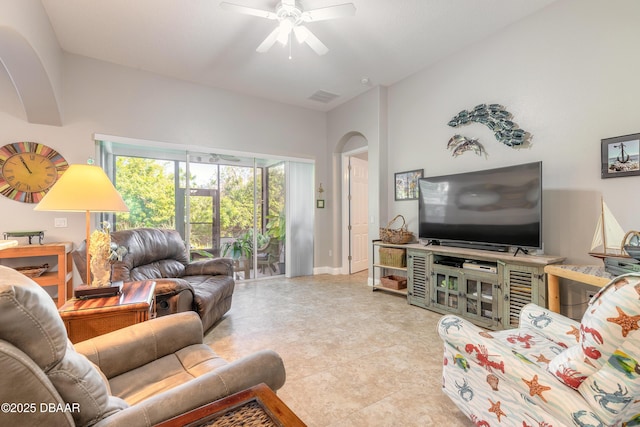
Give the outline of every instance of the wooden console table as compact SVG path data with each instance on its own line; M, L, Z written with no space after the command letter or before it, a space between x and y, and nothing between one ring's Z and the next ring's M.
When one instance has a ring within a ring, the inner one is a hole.
M57 306L61 307L73 293L73 269L72 258L70 254L73 248L73 243L69 242L59 242L61 243L38 244L13 246L0 251L0 259L19 258L46 257L57 257L58 272L46 272L40 276L32 278L35 282L44 287L49 286L57 286Z
M263 383L258 385L205 405L156 425L155 427L206 427L229 426L250 426L255 427L259 426L282 427L302 427L306 426L277 396L268 386Z
M152 281L141 281L137 282L127 282L123 284L121 294L116 296L81 299L74 298L66 302L63 306L58 309L67 330L68 336L72 343L76 343L82 341L138 323L145 321L155 316L155 289L156 283Z
M597 287L603 287L612 280L615 276L605 271L605 267L590 265L548 265L543 269L547 275L548 295L548 307L552 312L560 313L559 282L560 277Z

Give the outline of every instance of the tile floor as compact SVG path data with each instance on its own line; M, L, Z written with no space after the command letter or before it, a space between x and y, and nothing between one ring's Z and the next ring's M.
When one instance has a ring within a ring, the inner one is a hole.
M236 284L231 311L205 336L205 341L219 354L228 360L233 360L260 349L269 348L278 352L284 360L287 376L286 384L277 394L309 427L332 426L434 426L469 427L473 425L441 391L441 343L435 330L439 314L407 304L405 297L381 291L373 291L366 284L366 273L349 276L322 275L292 279L278 278Z

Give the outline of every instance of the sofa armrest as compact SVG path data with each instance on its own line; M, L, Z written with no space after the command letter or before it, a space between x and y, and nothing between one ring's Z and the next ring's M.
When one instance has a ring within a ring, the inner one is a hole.
M561 345L565 348L575 345L578 341L578 333L581 323L532 303L523 306L520 315L519 324L519 328L529 328L534 330L541 335L550 340Z
M3 371L0 377L0 403L16 403L24 406L24 410L13 411L4 409L0 414L0 424L8 426L43 425L67 426L71 427L76 425L70 412L60 411L45 412L39 408L43 407L57 407L65 405L65 401L40 366L25 353L7 341L0 340L0 365Z
M198 315L194 312L185 312L164 316L131 326L75 344L75 349L97 365L109 379L134 369L193 344L201 344L203 340L202 324Z
M186 276L209 275L224 275L233 277L234 267L232 258L212 258L210 259L206 259L200 260L187 264L185 274Z
M169 296L178 294L183 291L188 291L192 294L195 294L192 286L187 280L180 278L162 278L160 279L153 279L156 283L155 291L155 295L158 296L160 295Z
M96 427L117 426L151 426L201 406L261 383L266 383L272 390L278 390L285 382L285 371L283 362L278 354L270 350L263 350L244 357L169 390L155 395L102 420Z

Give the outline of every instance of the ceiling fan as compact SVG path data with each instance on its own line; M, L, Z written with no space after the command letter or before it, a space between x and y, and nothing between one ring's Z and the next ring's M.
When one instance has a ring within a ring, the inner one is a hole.
M222 154L210 153L210 158L209 156L208 161L211 163L218 163L222 161L239 162L242 160L232 155L226 155Z
M227 162L239 162L242 160L232 155L217 154L215 153L209 153L208 157L205 155L193 155L189 157L189 160L198 163L218 163L226 161Z
M224 1L219 4L224 9L240 13L278 21L278 25L258 47L256 51L262 53L266 52L277 42L285 45L290 41L292 32L299 43L305 43L319 55L325 55L329 49L302 24L348 16L353 16L356 10L353 2L305 11L296 0L282 0L273 11L258 9Z

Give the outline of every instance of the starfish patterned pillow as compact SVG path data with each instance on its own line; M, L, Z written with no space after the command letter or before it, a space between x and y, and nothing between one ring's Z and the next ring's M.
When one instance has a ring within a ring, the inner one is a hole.
M617 277L599 291L590 302L580 324L580 335L578 344L567 349L554 358L549 365L549 371L568 386L577 389L585 379L600 369L606 364L610 357L622 344L631 332L639 329L640 317L640 274L631 274Z

